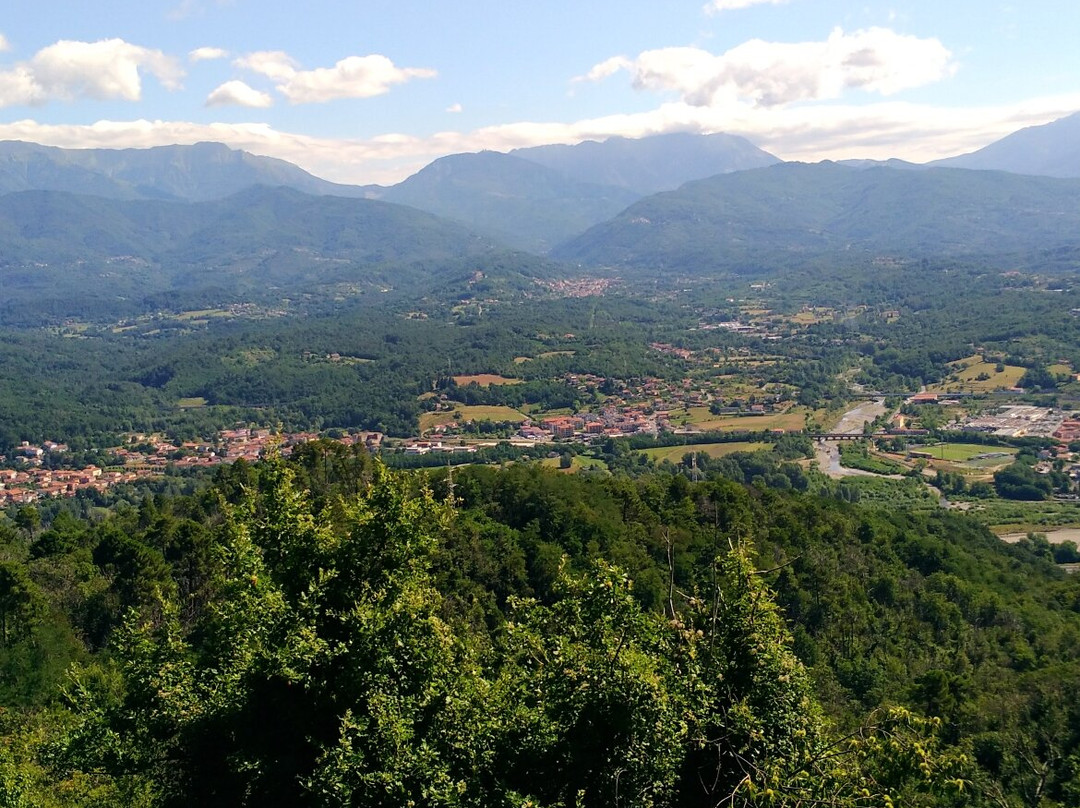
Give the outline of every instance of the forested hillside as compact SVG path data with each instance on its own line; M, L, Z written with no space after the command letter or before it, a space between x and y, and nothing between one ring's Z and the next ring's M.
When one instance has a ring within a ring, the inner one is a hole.
M1063 576L1033 545L1005 546L962 516L887 513L843 504L824 486L813 494L781 493L716 477L698 484L674 475L588 479L523 466L401 477L334 443L313 443L291 460L223 468L213 489L182 497L152 496L93 524L60 515L43 527L30 515L3 529L2 648L4 726L0 781L8 805L1033 805L1076 804L1077 717L1068 693L1080 674L1080 581Z
M1021 176L999 172L944 169L913 170L877 165L858 167L827 162L814 164L788 163L713 177L641 200L614 218L557 247L552 254L565 260L701 274L722 270L750 273L780 270L826 256L860 255L914 258L953 256L997 256L1077 246L1075 221L1080 190L1079 180Z
M308 195L285 188L254 187L224 199L197 203L115 200L57 192L31 191L0 196L0 236L4 242L0 276L5 292L0 308L4 325L35 325L65 318L96 319L136 316L162 309L217 308L244 303L279 308L312 298L331 301L404 288L412 296L421 296L456 271L474 271L493 255L506 252L461 226L408 207L370 200Z

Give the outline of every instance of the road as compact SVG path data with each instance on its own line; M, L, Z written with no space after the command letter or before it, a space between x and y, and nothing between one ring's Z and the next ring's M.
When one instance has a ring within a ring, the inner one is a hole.
M815 456L820 470L828 476L834 478L853 476L881 476L863 470L847 468L840 466L839 441L815 441ZM836 433L854 433L861 432L864 424L887 412L884 398L862 403L844 413L840 420L830 431Z

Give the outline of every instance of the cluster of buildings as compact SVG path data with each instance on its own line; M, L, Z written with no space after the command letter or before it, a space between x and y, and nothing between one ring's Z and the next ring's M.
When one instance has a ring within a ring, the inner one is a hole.
M579 298L603 295L617 279L602 278L604 279L583 278L574 279L536 280L537 284L544 287L557 296Z
M169 464L178 469L211 467L241 459L253 462L261 457L273 446L286 454L295 446L319 438L315 432L278 433L266 428L238 428L219 432L216 442L185 442L178 445L159 438L137 434L129 435L127 445L106 450L116 459L116 465L105 469L92 465L81 468L54 468L64 465L62 458L57 463L45 463L47 455L68 453L68 446L47 440L39 446L24 442L15 450L9 464L6 458L0 458L9 467L0 469L0 505L26 504L43 497L70 497L85 489L105 490L116 485L163 475ZM384 436L376 431L342 435L338 440L345 445L361 443L373 451L381 445Z
M660 431L671 430L667 412L648 412L646 406L605 407L600 413L588 413L544 418L537 424L524 424L518 434L522 437L539 440L604 437L616 437L635 434L656 434Z
M1068 442L1071 438L1062 437L1067 432L1072 433L1080 430L1080 423L1068 419L1066 413L1049 408L1027 405L1016 405L1001 408L997 413L968 418L961 424L961 428L968 431L984 432L1003 437L1025 437L1029 436L1055 438Z
M63 469L51 470L38 467L24 470L10 469L0 469L0 505L27 504L43 497L72 496L80 489L95 489L101 491L123 482L132 482L139 478L139 473L133 470L109 471L91 465L81 469Z

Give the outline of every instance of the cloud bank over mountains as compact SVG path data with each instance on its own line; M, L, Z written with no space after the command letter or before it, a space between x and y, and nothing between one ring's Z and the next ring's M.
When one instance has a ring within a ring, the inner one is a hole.
M847 33L836 27L826 40L817 42L781 43L753 39L717 56L698 47L675 47L645 51L633 59L617 56L603 61L575 81L600 81L623 71L629 72L634 89L662 92L671 90L690 106L711 107L743 103L766 108L803 101L816 101L839 98L848 90L861 90L886 96L939 81L955 70L952 54L936 38L922 39L878 27Z
M256 153L285 159L329 180L350 183L393 183L445 154L491 149L500 151L543 144L677 132L736 134L787 160L896 157L921 162L970 151L1019 128L1044 123L1080 109L1080 93L1059 93L1001 105L928 103L904 98L909 91L948 84L965 67L955 48L935 36L918 36L879 26L828 29L821 37L794 40L750 38L726 48L709 49L707 41L641 50L634 55L597 55L592 67L578 77L568 70L561 80L568 96L625 94L639 100L616 112L611 104L596 104L597 113L578 113L483 124L475 99L466 98L439 64L376 53L337 54L311 66L285 50L226 49L214 40L176 56L160 49L115 38L94 41L60 40L20 59L5 32L0 32L0 108L56 109L79 102L82 121L61 123L59 114L0 121L0 138L29 140L64 147L142 147L213 140ZM397 131L396 118L387 118L383 133L361 137L335 136L329 124L300 132L302 118L276 118L274 113L309 104L337 109L340 122L362 117L371 99L401 92L401 110L421 95L407 86L430 87L424 101L443 122L426 130ZM736 15L756 5L761 12L785 0L713 0L698 10L700 17ZM175 99L176 119L141 113L150 87ZM111 102L109 113L96 120L84 114L95 102ZM129 105L135 113L126 117L116 103Z

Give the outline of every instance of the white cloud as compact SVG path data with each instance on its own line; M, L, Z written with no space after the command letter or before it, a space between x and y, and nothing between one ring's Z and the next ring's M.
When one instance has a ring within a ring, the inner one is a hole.
M223 49L215 47L200 47L189 52L188 59L193 63L202 61L223 59L228 57L229 53Z
M275 80L287 80L297 73L297 63L286 53L282 51L258 51L237 59L234 63L236 67L246 69L266 76Z
M837 27L824 42L778 43L750 40L718 56L696 47L676 47L645 51L632 61L618 56L598 64L583 78L597 80L627 69L636 90L676 91L684 102L696 106L723 105L739 99L765 108L794 102L839 98L846 89L859 89L886 95L931 83L950 75L954 68L951 54L937 38L922 39L881 28L872 28L846 33Z
M43 104L50 100L71 100L77 98L140 100L142 93L141 72L145 71L155 76L162 85L171 90L178 89L183 72L174 59L159 51L131 44L119 39L90 42L62 40L39 51L30 60L0 71L0 107L21 104Z
M435 70L420 68L398 68L385 56L375 54L361 57L354 56L341 60L333 67L299 72L277 88L293 103L317 103L343 98L366 98L387 93L391 86L416 78L432 78L437 75Z
M623 70L632 70L634 65L632 61L623 56L614 56L596 65L592 68L586 74L573 78L571 82L594 82L603 80Z
M719 13L723 11L744 9L752 6L769 4L774 5L784 4L788 0L711 0L704 8L707 13L712 14Z
M455 114L460 113L464 110L460 103L455 103L446 108L445 112Z
M208 107L216 106L233 105L254 108L266 108L272 106L273 100L269 94L254 89L242 81L234 80L223 83L211 92L207 98L206 103Z
M10 44L6 37L0 32L0 52L10 50Z
M180 21L186 19L198 11L201 10L195 0L183 0L180 4L168 11L166 15L169 20L174 21Z
M235 61L236 66L257 72L274 80L278 91L294 104L317 103L346 98L367 98L387 93L392 86L416 78L432 78L437 75L436 71L424 68L399 68L387 57L378 54L348 57L337 62L333 67L310 70L299 70L296 62L286 53L279 51L264 51L251 54Z

